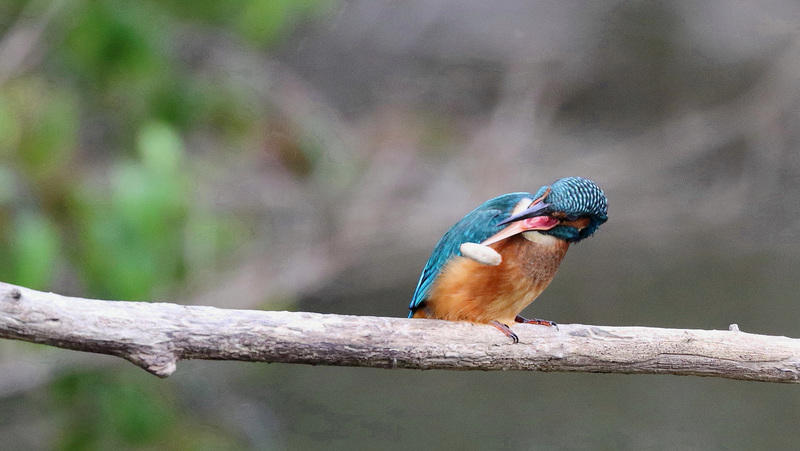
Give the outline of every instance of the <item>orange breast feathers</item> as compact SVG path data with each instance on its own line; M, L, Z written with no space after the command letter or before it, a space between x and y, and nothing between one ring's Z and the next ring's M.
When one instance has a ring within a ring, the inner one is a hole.
M567 242L534 232L525 232L538 234L532 241L520 234L491 245L502 257L502 263L497 266L484 265L458 255L449 261L435 281L423 307L415 312L414 317L485 323L496 321L505 324L513 324L515 317L547 287L553 278L569 246Z

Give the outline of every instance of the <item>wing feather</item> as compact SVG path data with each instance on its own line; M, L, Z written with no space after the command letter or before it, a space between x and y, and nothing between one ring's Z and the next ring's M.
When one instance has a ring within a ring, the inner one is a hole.
M447 231L437 244L420 277L413 297L409 307L410 311L409 317L413 316L414 312L422 307L428 296L434 281L453 257L461 255L459 248L462 243L470 242L479 243L487 239L501 229L497 224L510 216L511 210L522 198L534 198L531 194L523 192L502 195L486 202L468 214Z

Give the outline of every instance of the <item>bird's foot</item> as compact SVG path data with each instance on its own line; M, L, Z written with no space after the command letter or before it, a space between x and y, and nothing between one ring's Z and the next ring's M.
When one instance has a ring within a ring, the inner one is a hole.
M515 322L519 323L541 325L550 327L554 327L558 330L558 326L555 322L547 320L537 319L536 318L532 319L527 319L521 316L517 315L515 318Z
M502 262L502 256L495 250L487 246L476 243L464 243L460 245L460 251L463 256L483 265L496 266Z
M513 340L513 343L519 343L519 339L517 335L506 325L495 320L493 320L490 324L497 328L507 336Z

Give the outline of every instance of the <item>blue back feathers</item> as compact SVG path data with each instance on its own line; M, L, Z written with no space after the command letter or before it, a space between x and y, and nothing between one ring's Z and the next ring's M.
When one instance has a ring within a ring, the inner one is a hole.
M543 201L549 204L545 214L559 213L559 218L568 221L583 218L589 218L589 225L581 229L564 224L541 232L569 242L577 242L593 234L601 224L607 220L608 202L602 190L592 181L579 177L569 177L560 179L551 185L540 188L535 195L523 192L506 194L487 201L460 220L443 236L436 246L422 273L410 305L409 318L422 305L428 296L433 283L450 259L460 255L460 245L467 242L479 243L487 239L502 229L496 225L509 217L512 209L523 198L538 199L550 187L550 193Z

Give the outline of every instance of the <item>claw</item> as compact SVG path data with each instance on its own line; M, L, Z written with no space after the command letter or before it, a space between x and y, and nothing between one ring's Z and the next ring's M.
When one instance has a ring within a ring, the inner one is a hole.
M519 339L517 335L506 325L499 322L493 319L490 324L497 328L507 336L513 340L513 343L519 343Z
M549 327L554 327L559 330L557 323L548 320L536 319L537 318L531 319L527 319L519 315L515 316L515 322L519 323L541 325Z

